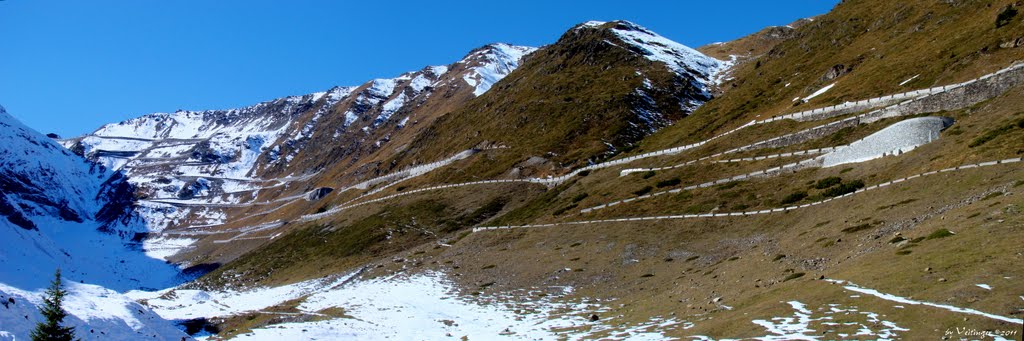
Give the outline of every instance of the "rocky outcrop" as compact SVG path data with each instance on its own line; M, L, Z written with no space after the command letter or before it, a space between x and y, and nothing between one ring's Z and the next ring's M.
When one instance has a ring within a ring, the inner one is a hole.
M319 200L323 198L330 193L334 191L334 189L329 187L320 187L309 192L307 196L307 201L315 201Z
M95 216L95 220L101 224L100 231L116 234L128 240L137 233L142 232L134 229L126 229L125 226L133 226L132 222L136 217L133 207L135 200L135 186L129 182L123 172L117 172L102 184L100 193L97 194L96 198L104 203Z

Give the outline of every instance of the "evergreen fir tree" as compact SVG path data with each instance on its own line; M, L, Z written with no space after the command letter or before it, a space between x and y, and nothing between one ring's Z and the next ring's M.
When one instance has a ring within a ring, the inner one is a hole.
M32 341L68 341L75 340L74 331L74 327L68 327L62 326L63 319L67 316L67 312L63 310L62 305L63 300L67 293L62 287L61 274L59 267L55 274L55 278L46 292L46 296L43 298L44 304L41 308L41 312L45 319L45 321L38 323L35 330L31 334Z

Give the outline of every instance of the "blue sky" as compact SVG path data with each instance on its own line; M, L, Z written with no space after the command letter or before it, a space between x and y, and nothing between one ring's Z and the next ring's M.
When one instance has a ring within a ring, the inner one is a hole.
M643 25L666 37L692 47L734 39L770 25L782 25L799 18L826 13L837 0L744 1L447 1L436 1L196 0L152 1L126 0L0 0L0 104L28 125L40 131L72 136L92 131L101 125L149 113L238 107L284 96L321 91L336 85L357 85L371 79L389 77L428 65L443 65L456 61L473 48L495 41L534 46L552 43L566 30L581 21L625 19Z

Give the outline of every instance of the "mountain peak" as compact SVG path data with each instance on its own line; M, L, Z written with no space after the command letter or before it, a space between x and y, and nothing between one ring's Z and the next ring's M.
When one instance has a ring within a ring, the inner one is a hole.
M713 79L715 75L719 73L728 67L728 63L706 55L688 46L679 43L626 20L613 20L613 22L597 22L597 19L590 22L584 23L577 26L573 30L589 29L606 30L615 35L618 39L627 44L626 48L643 56L653 61L662 61L673 71L678 74L689 74L701 80L707 82Z
M604 29L627 30L642 31L651 34L655 34L644 27L629 21L625 20L601 21L595 20L591 20L586 22L578 24L573 29L582 29L586 28L595 29Z
M687 73L696 77L703 81L710 81L718 73L727 67L727 63L708 56L692 48L679 43L658 34L640 25L624 20L616 20L611 22L595 21L590 21L576 25L572 31L578 31L582 29L591 29L606 30L614 35L621 41L628 45L623 47L650 60L664 63L677 74Z
M501 42L495 42L493 43L489 43L474 49L469 52L464 59L475 55L484 54L491 52L500 53L517 53L528 54L537 49L533 47L517 45Z
M463 78L466 83L475 88L473 94L479 96L486 92L496 83L518 67L523 57L537 50L537 48L524 46L513 45L505 43L491 43L475 49L459 62L468 65L469 72Z

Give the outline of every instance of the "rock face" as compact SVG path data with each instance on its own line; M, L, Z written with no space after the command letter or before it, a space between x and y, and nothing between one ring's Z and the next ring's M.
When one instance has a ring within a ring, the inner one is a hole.
M315 201L319 200L323 198L335 189L328 187L321 187L309 192L308 197L307 195L307 200L311 201Z
M887 155L894 155L910 151L917 147L931 142L939 138L939 133L954 123L953 118L943 117L919 117L898 122L864 138L852 143L848 146L827 154L822 157L824 167L830 167L850 163L861 162L881 157Z

